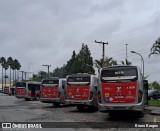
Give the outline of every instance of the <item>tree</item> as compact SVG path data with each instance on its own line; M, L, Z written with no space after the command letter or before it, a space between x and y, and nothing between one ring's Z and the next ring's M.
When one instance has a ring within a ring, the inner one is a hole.
M67 76L68 75L70 75L66 73L66 68L65 70L66 66L64 64L63 66L59 68L58 67L52 72L54 72L53 75L55 77L63 78Z
M149 84L149 88L152 89L160 90L160 84L156 81L153 82Z
M75 51L73 51L73 52L70 60L66 62L68 63L66 64L65 64L61 67L59 68L58 66L53 72L53 76L63 78L61 77L66 77L67 75L79 73L85 73L94 74L95 71L93 67L93 57L92 59L90 51L87 45L82 44L82 47L78 54L77 55Z
M19 79L19 71L21 67L21 65L19 61L17 59L15 68L17 71L18 81Z
M13 72L13 81L15 81L14 75L15 77L14 72L16 68L15 65L15 60L13 60L13 62L11 66L11 68Z
M74 50L73 52L70 60L66 62L68 63L66 64L65 68L64 66L65 70L63 68L63 71L65 71L65 74L68 75L72 74L76 72L76 70L75 66L76 68L75 64L77 60L77 56L75 52ZM56 71L58 70L57 68Z
M152 55L156 55L154 54L160 55L160 37L159 37L152 46L151 49L151 54L150 52L149 57Z
M131 65L133 63L131 62L126 59L124 60L126 61L121 61L121 64L124 65Z
M21 65L17 59L14 59L12 64L11 67L13 71L13 80L16 81L17 79L16 74L16 70L18 72L19 69L20 71ZM17 74L18 74L18 73L17 72Z
M75 64L75 73L85 73L94 74L95 72L94 68L93 67L93 57L92 59L90 51L87 45L83 45L85 44L83 42L81 49L78 54L77 57L77 58L74 64Z
M11 86L11 67L13 63L13 61L12 57L9 57L7 60L7 62L10 68L10 88Z
M111 57L105 57L104 62L104 67L112 66L117 65L118 65L116 60L115 60ZM95 65L98 69L103 67L103 59L99 59L101 60L95 60Z
M4 64L5 60L5 58L3 57L0 58L0 63L2 67L2 92L3 90L3 66L2 65Z
M7 70L9 66L7 61L6 60L5 58L4 61L2 64L2 66L5 70L5 88L6 86L6 78L7 78L6 74L6 70Z

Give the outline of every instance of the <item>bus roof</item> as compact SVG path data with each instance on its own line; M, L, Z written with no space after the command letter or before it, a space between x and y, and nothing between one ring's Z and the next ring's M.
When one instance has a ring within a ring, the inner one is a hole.
M114 65L116 66L103 67L102 70L115 68L137 68L138 66L125 65Z
M59 80L61 78L57 77L48 77L43 79L42 78L42 82L44 80Z
M88 77L86 76L91 76L91 74L85 73L78 73L76 74L68 75L68 77L86 77L84 76Z
M28 81L28 82L25 83L32 84L41 84L41 82Z

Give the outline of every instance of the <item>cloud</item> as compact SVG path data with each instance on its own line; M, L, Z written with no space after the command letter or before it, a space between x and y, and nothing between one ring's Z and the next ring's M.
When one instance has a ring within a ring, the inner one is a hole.
M106 47L106 51L105 52L106 56L112 57L120 61L125 59L125 44L128 43L128 52L131 50L142 52L149 50L153 42L158 38L160 31L158 22L142 29L137 29L137 32L128 32L122 35L123 32L145 25L152 22L159 21L160 7L159 9L160 3L158 0L153 1L147 0L138 1L132 0L107 0L88 0L84 1L80 0L69 0L65 1L59 0L35 0L31 1L25 0L7 0L3 1L0 1L0 50L1 56L7 57L11 56L19 60L22 65L22 70L28 71L28 66L31 71L35 72L46 69L41 64L52 64L51 70L57 67L60 67L70 59L73 49L78 53L82 43L88 44L94 60L102 57L101 48L98 44L94 43L95 39L99 41L110 42ZM155 59L148 59L148 54L144 53L146 69L149 73L152 72L152 67L159 67L160 63L156 61L159 57ZM128 54L130 59L132 60L135 65L140 63L133 60L139 57L132 54ZM155 72L151 80L159 80L158 73Z

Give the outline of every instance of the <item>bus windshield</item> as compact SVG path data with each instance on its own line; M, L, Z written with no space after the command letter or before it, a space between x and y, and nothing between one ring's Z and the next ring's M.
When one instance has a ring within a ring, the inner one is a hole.
M17 82L16 85L16 87L26 87L26 83L24 82Z
M137 69L135 68L119 69L121 68L116 68L112 69L102 70L101 74L101 78L102 82L109 81L117 81L121 80L121 81L125 80L129 80L133 81L137 80Z
M28 84L28 90L34 90L39 91L40 89L40 85L38 84Z
M86 76L88 77L68 77L67 83L70 84L80 84L85 85L90 83L90 77Z

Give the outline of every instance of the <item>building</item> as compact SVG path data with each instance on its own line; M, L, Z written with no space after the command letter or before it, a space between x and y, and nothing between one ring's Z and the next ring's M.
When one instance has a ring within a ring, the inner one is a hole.
M10 87L10 82L8 81L6 81L6 87ZM0 90L2 87L2 81L0 81ZM3 87L5 87L5 82L3 80ZM11 81L11 85L13 85L13 81Z

